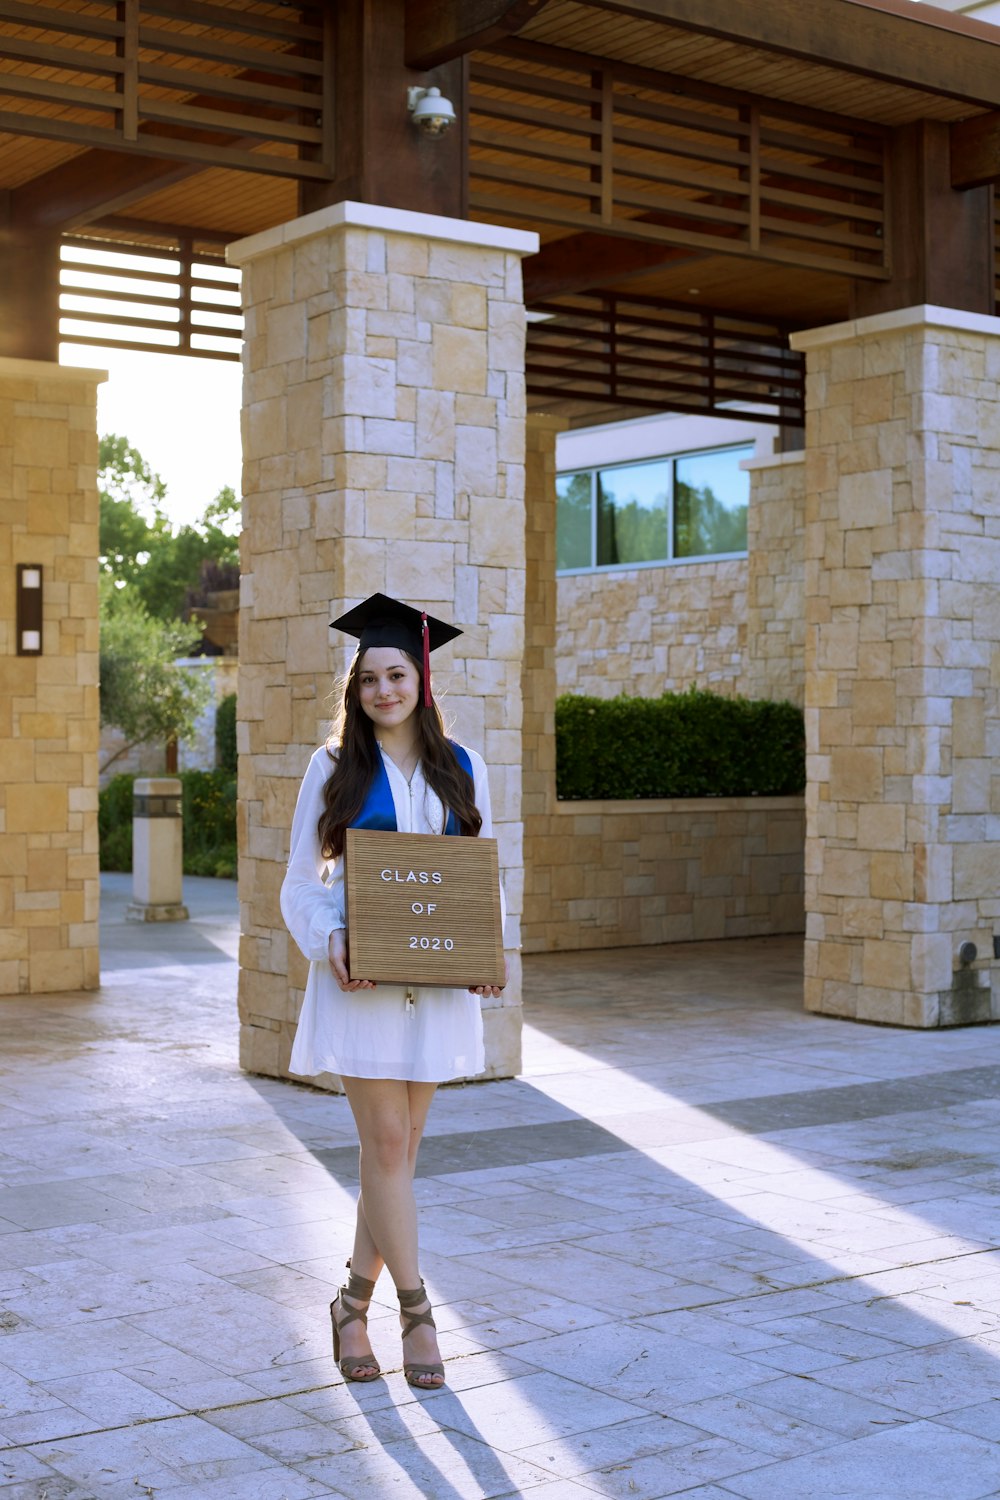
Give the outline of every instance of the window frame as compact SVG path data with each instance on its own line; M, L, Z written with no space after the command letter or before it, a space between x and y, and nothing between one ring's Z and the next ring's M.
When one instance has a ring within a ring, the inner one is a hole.
M699 448L621 461L603 466L567 468L556 472L556 480L587 473L590 483L590 564L571 568L556 568L556 577L580 576L744 559L748 556L748 549L733 552L700 554L680 557L674 556L675 534L676 467L678 461L741 451L746 458L752 458L755 451L754 443L743 440L724 444L717 447ZM661 559L620 563L596 563L598 536L597 486L599 473L664 462L668 470L667 503L667 537L668 555ZM557 492L556 523L558 529L558 510L559 498Z

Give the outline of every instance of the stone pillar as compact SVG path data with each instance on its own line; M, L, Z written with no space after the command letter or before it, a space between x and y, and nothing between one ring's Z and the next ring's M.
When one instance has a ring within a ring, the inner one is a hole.
M801 450L747 461L742 466L750 472L750 500L748 512L748 578L746 642L743 670L737 690L750 698L788 700L801 706L804 700L804 576L805 454Z
M519 257L537 248L536 236L494 227L353 203L340 203L229 247L231 262L242 267L247 326L244 350L244 510L239 691L241 958L241 1061L249 1071L284 1077L307 970L282 924L277 902L295 797L309 756L326 737L333 708L330 688L351 654L340 638L331 645L328 622L351 604L378 590L430 608L461 625L465 633L441 654L434 678L456 736L483 753L490 768L493 808L509 905L507 935L512 976L503 1001L486 1007L487 1076L510 1076L520 1062L521 675L524 605L524 318Z
M991 1018L988 964L1000 918L1000 777L994 772L1000 743L1000 319L923 305L799 334L791 342L807 353L806 704L809 769L806 868L806 1005L809 1010L899 1025L930 1027ZM970 941L978 948L979 963L961 967L958 949Z
M183 902L183 854L182 783L178 778L137 778L133 785L133 862L132 901L126 909L126 920L144 922L168 922L189 920L189 913Z
M42 993L96 988L99 982L98 953L99 880L97 815L98 679L98 531L96 387L106 377L100 372L12 358L0 358L0 652L4 657L0 709L0 993ZM43 573L43 651L39 656L16 655L16 570L19 563L40 565Z
M534 415L528 419L526 449L526 532L525 645L521 685L524 712L523 739L524 900L526 952L545 948L544 913L548 912L552 890L553 839L558 837L555 827L556 795L555 733L557 601L556 566L556 438L567 425L563 419Z

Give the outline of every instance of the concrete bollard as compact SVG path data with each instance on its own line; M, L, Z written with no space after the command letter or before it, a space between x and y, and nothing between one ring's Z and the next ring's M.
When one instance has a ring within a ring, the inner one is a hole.
M140 778L134 784L133 829L133 899L125 911L127 919L133 921L178 921L188 919L189 914L182 900L183 849L181 811L182 784L175 778Z

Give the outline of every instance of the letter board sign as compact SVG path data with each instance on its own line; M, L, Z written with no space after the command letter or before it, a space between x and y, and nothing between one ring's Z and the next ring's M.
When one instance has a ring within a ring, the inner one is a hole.
M350 829L346 830L345 869L350 974L356 978L457 988L489 983L503 985L505 979L499 891L498 851L496 839Z

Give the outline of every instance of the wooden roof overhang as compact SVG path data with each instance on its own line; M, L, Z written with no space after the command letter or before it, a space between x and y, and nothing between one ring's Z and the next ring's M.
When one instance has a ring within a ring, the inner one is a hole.
M923 131L908 148L922 163L944 156L951 199L980 203L1000 174L1000 29L902 0L630 0L297 0L289 5L256 0L0 0L0 206L6 209L8 239L58 233L180 249L210 259L228 241L338 198L356 197L537 229L543 249L525 265L526 300L545 314L550 347L561 310L595 329L627 305L634 323L643 304L666 325L698 310L714 341L722 314L767 320L760 337L848 315L860 285L876 297L910 252L899 236L899 139ZM454 97L468 127L439 142L415 141L405 114L405 86L438 82Z

